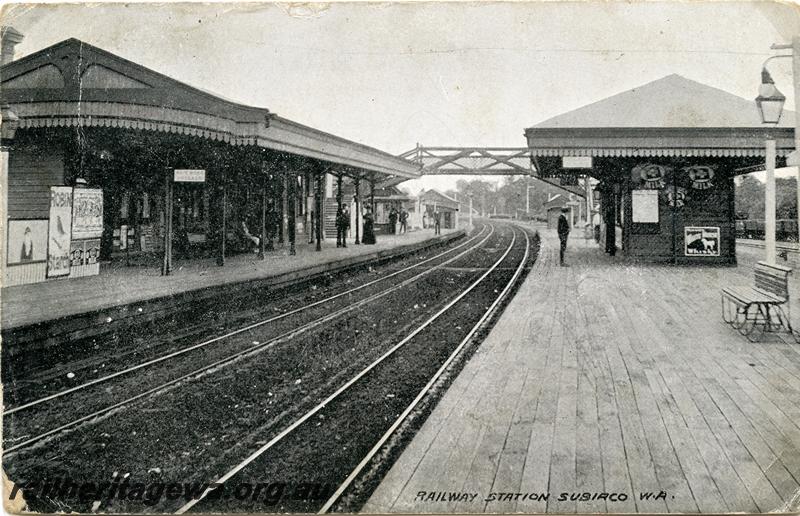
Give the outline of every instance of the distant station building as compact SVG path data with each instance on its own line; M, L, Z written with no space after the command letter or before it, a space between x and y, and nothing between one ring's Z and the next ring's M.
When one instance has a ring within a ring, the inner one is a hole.
M458 216L461 202L435 189L430 189L420 193L418 197L419 211L423 219L423 223L425 227L434 227L434 214L437 209L441 215L441 225L442 229L452 229L458 227Z
M371 191L420 175L417 164L281 117L267 109L242 105L183 83L74 38L13 61L13 45L23 39L18 32L3 27L0 99L3 106L3 144L2 209L7 215L2 236L3 286L97 273L100 260L128 260L135 256L160 256L168 244L176 257L215 256L221 265L232 252L263 252L275 243L287 243L292 254L297 234L317 243L334 234L323 221L323 213L335 215L337 202L347 202L355 214ZM341 191L346 184L352 191L347 197Z
M543 208L546 214L547 226L550 229L557 229L558 221L563 209L568 209L567 217L570 227L574 227L578 222L577 217L577 209L580 205L579 201L574 200L574 194L555 194L545 203Z
M604 249L612 254L620 247L625 255L651 262L714 264L732 264L736 262L734 176L763 169L765 161L765 140L776 140L778 166L782 166L786 156L793 148L794 113L785 112L778 126L767 126L761 123L755 102L676 75L671 75L661 79L550 119L527 129L525 133L537 173L544 177L561 178L563 183L572 184L578 175L588 175L600 181L596 189L605 230ZM621 243L616 236L616 227L621 228Z

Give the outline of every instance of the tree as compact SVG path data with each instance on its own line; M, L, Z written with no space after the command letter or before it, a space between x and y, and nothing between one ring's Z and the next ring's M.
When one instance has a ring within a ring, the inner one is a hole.
M735 186L735 210L737 218L760 219L764 219L765 186L762 182L750 175L745 175L738 180Z

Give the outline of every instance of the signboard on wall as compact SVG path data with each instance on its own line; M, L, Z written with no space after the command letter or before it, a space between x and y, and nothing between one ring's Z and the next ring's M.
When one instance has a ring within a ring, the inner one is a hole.
M592 168L592 156L563 156L562 159L562 168L571 168L588 169Z
M658 190L632 190L632 223L659 223L659 194Z
M8 224L7 263L10 266L30 263L45 262L47 257L47 245L48 223L47 219L33 220L18 220L10 219Z
M205 175L206 171L203 169L174 169L174 182L198 182L200 183L205 182Z
M720 256L720 227L685 227L685 256Z
M73 194L72 231L72 239L101 238L103 230L103 193L101 189L95 189L75 188Z
M51 186L48 238L47 277L63 276L70 274L70 253L73 188L62 186Z

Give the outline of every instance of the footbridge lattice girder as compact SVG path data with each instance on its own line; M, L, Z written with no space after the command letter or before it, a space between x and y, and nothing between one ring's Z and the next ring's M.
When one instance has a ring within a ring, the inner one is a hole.
M543 177L537 170L529 148L497 147L426 147L418 144L415 148L401 154L400 157L414 162L419 165L423 176L444 175L493 176L503 176L524 175L579 196L585 197L585 191L576 185L563 185L559 177Z

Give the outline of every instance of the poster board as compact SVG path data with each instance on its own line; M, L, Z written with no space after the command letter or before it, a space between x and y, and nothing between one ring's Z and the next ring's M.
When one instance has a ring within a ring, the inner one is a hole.
M103 230L103 190L97 189L75 188L73 194L72 231L72 239L79 240L94 238L101 238Z
M633 190L631 199L632 205L632 223L659 223L659 194L658 190L646 190Z
M48 242L47 277L67 276L70 272L70 252L72 212L72 187L58 186L51 187L49 219Z
M687 227L684 228L685 256L720 256L720 227Z
M48 224L48 219L9 219L8 224L7 257L7 266L47 262Z
M99 274L99 269L100 239L92 239L76 240L72 239L70 247L71 251L70 254L71 268L70 277L82 277L95 275Z

